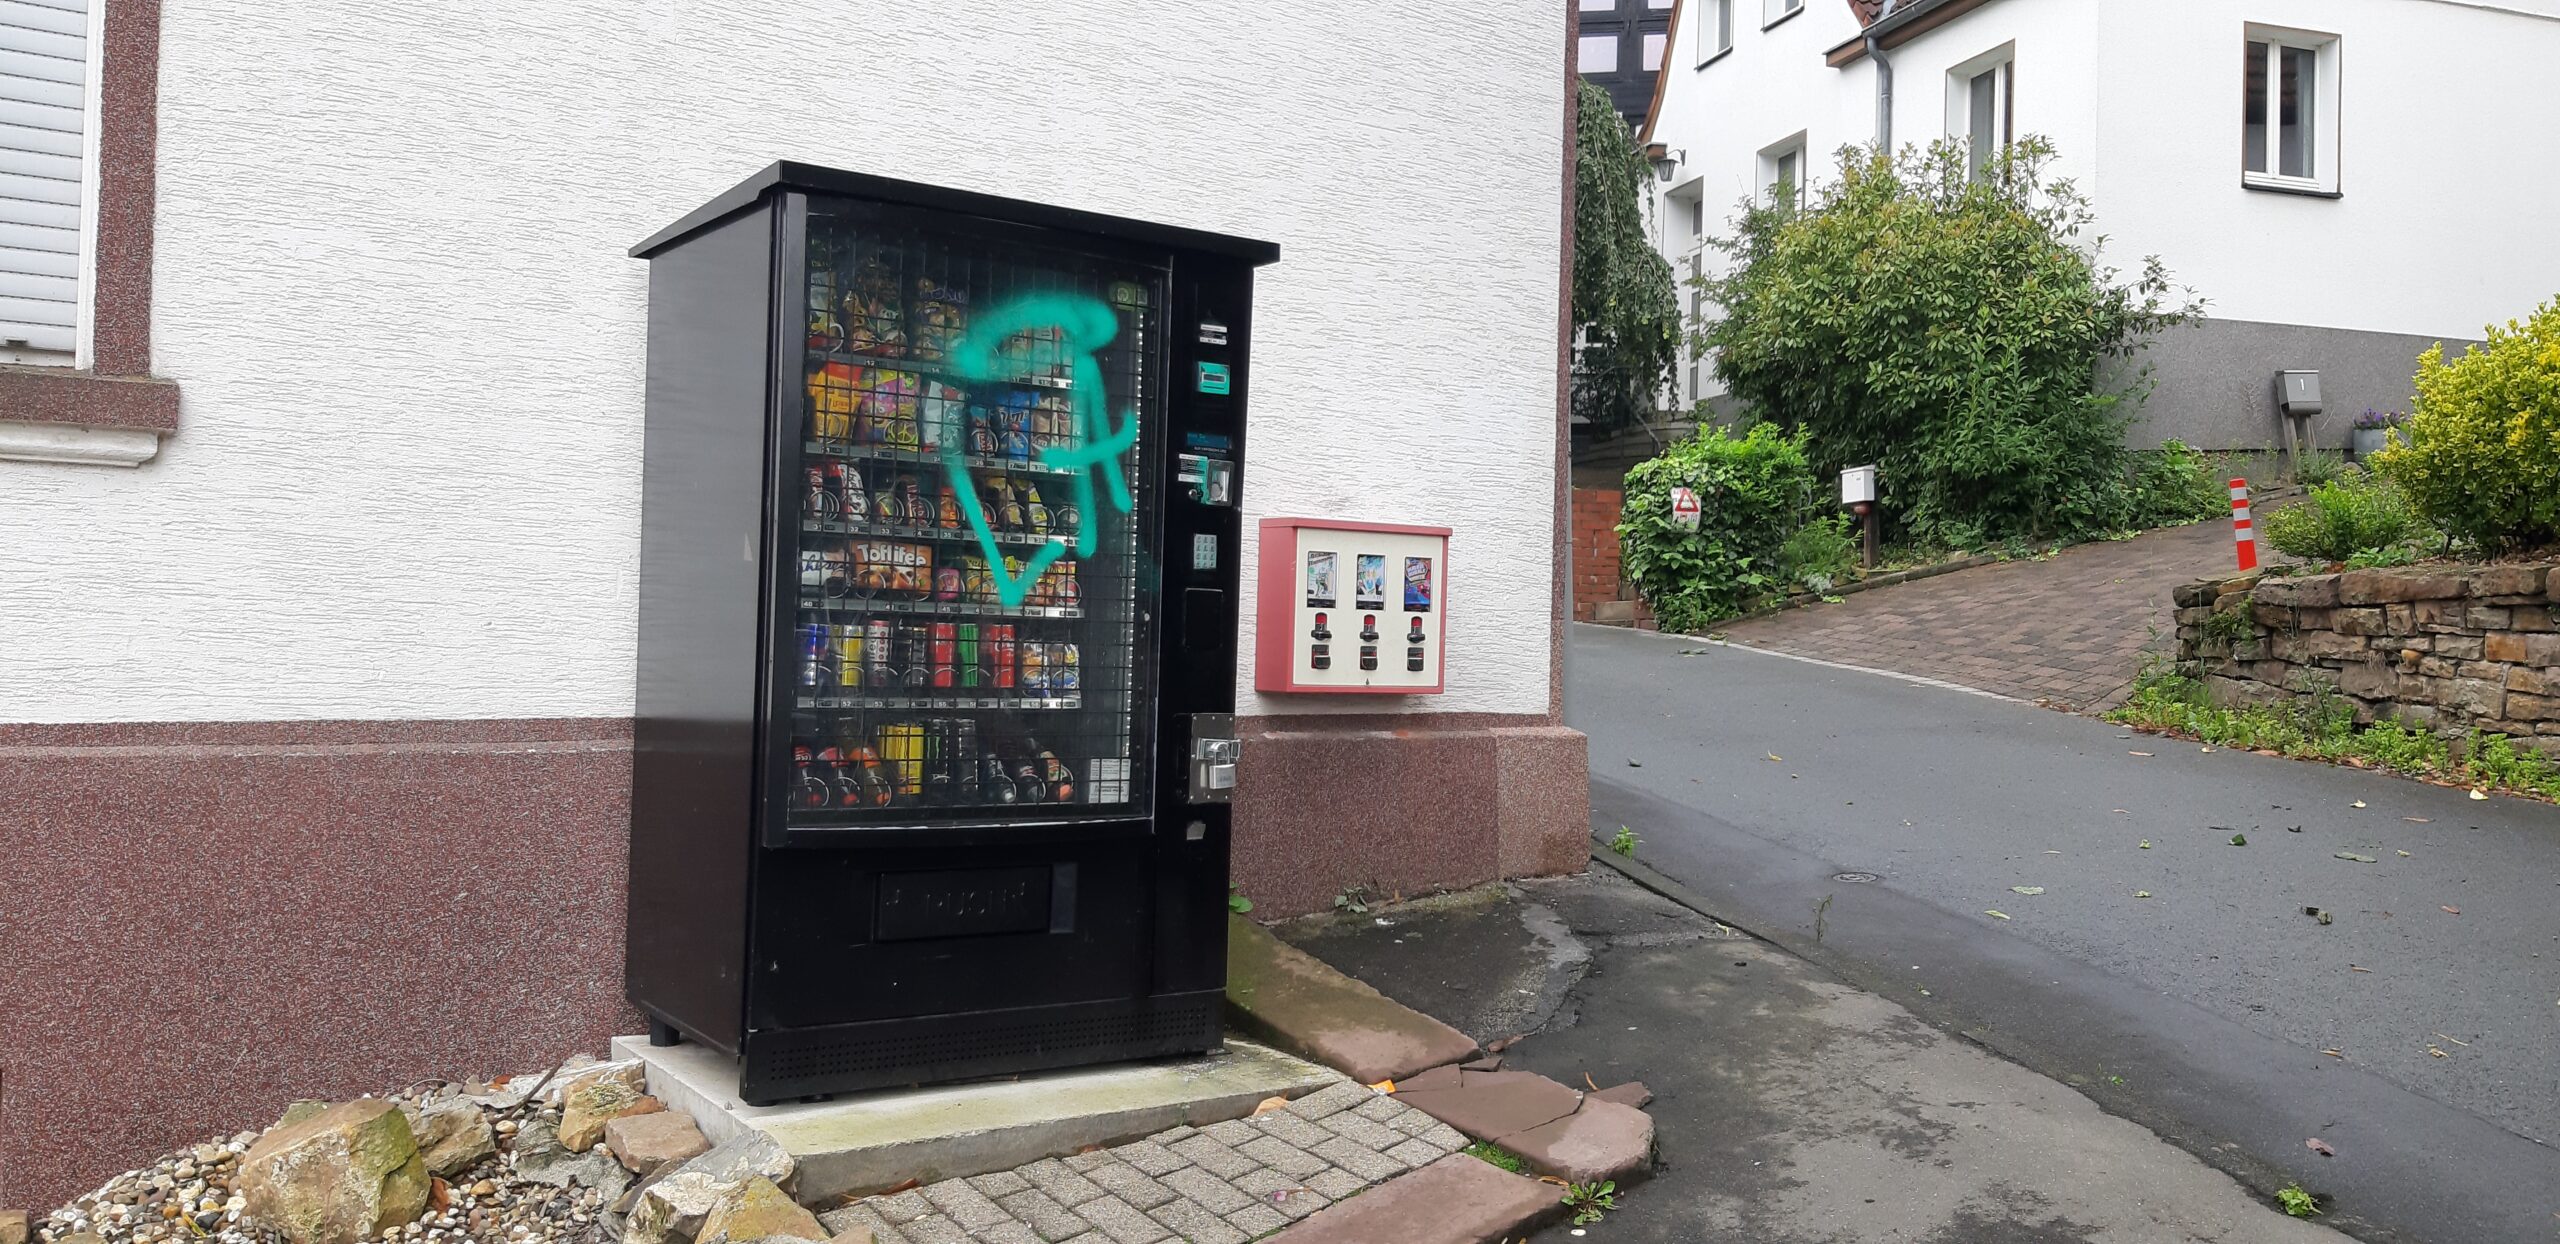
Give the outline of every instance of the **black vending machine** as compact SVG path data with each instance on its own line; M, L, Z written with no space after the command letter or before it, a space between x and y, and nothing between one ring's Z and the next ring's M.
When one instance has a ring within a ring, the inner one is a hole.
M756 175L632 250L650 263L646 430L626 981L657 1042L693 1039L741 1059L741 1095L750 1103L1216 1048L1224 979L1240 523L1252 270L1277 258L1273 244L783 162Z

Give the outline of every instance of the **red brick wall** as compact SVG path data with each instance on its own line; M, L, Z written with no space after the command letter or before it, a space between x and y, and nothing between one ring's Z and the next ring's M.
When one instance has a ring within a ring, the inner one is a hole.
M1620 541L1614 529L1619 519L1623 495L1620 489L1575 488L1572 499L1572 530L1573 616L1576 621L1591 622L1599 602L1620 600L1633 593L1622 593Z

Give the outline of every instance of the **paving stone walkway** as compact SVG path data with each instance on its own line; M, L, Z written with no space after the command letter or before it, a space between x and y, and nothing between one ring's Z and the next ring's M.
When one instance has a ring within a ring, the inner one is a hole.
M1340 1199L1466 1148L1468 1138L1425 1113L1357 1084L1343 1082L1261 1115L1199 1128L1180 1126L1129 1144L862 1200L820 1216L831 1232L867 1225L881 1244L1117 1244L1240 1244L1275 1232Z
M1733 643L1935 679L2074 711L2101 711L2120 705L2147 650L2174 645L2171 591L2180 584L2212 575L2237 573L2230 524L2217 520L2147 533L2129 541L2092 543L2063 550L2048 560L2005 562L1849 595L1839 603L1810 606L1731 624L1722 630Z

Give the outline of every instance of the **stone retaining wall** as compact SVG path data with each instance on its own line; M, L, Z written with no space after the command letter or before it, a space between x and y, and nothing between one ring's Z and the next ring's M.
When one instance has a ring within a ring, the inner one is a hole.
M2255 576L2190 584L2175 591L2179 661L2201 671L2218 703L2272 702L2334 690L2354 703L2359 723L2386 717L2455 733L2478 729L2510 735L2546 754L2560 757L2560 586L2554 566L2499 564L2364 570L2294 577Z

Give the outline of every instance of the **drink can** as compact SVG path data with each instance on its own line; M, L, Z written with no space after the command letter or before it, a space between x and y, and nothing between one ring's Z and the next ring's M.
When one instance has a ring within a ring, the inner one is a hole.
M882 725L878 731L879 749L889 772L891 782L897 794L905 796L919 796L923 788L923 726L914 722L894 722Z
M898 627L898 663L902 685L911 688L925 687L930 676L930 633L924 622L899 622Z
M833 519L839 516L840 496L829 487L827 466L812 464L806 468L806 492L804 498L804 517L810 520L821 521Z
M991 624L986 628L990 637L987 656L994 688L1011 689L1017 684L1015 627L1011 624Z
M954 724L950 753L956 786L954 797L961 804L975 804L981 800L981 770L977 723L967 719L957 719Z
M976 688L985 685L985 674L981 661L981 648L978 623L959 623L956 629L955 661L958 685L965 688Z
M957 626L949 622L932 623L930 634L931 686L946 689L957 684L956 666Z
M1075 795L1075 784L1072 769L1052 752L1044 749L1038 753L1045 781L1052 799L1059 802L1072 802Z
M832 464L830 470L838 473L836 481L840 499L840 515L846 520L859 523L870 516L870 502L859 465L849 464Z
M841 685L848 690L857 689L865 685L865 633L863 624L859 621L842 624L836 628L837 661Z
M1049 645L1041 641L1027 640L1019 643L1019 670L1017 678L1019 689L1028 694L1043 694L1049 689L1045 650Z
M874 688L883 688L895 685L892 623L886 619L871 619L864 624L863 651L868 672L867 683Z
M1077 643L1063 642L1050 645L1048 664L1049 689L1053 694L1070 695L1080 692L1080 652Z
M833 644L830 627L823 623L810 623L802 626L803 647L799 678L799 685L806 694L831 694L838 682L830 666Z
M953 771L953 748L954 720L946 718L928 720L923 738L924 795L928 803L942 804L950 801L955 783Z

